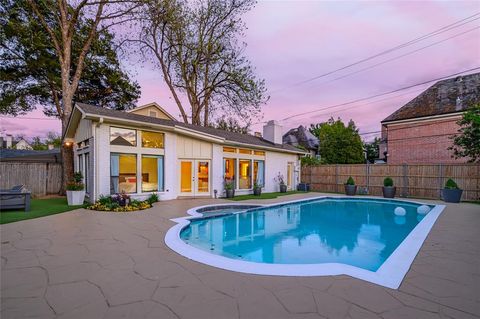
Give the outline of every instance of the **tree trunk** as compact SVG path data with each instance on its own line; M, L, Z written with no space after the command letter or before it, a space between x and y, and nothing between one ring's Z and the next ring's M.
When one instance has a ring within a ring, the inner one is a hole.
M66 190L66 183L73 179L73 174L74 170L73 153L73 147L74 147L73 143L68 145L63 141L61 147L62 169L62 184L60 190L60 195L64 195ZM70 101L63 101L63 107L64 111L61 119L62 123L62 135L64 135L68 122L71 112L73 103Z

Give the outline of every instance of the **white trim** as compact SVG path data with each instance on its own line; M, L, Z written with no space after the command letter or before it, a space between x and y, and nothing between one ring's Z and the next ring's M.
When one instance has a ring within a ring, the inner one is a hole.
M239 260L212 254L187 244L180 238L180 231L189 224L191 219L204 216L196 211L200 208L220 205L208 205L193 208L186 212L192 216L170 219L177 224L168 230L165 237L165 242L168 247L183 256L195 261L219 268L244 273L263 275L286 276L320 276L347 275L396 290L400 285L433 225L444 209L446 205L436 205L416 226L380 267L376 272L357 267L340 263L306 264L266 264ZM320 196L311 198L290 201L261 206L268 207L318 199L336 198L347 198L343 196ZM367 199L384 200L378 197L363 197L359 199ZM423 204L413 201L397 200L408 203ZM249 211L245 210L237 213Z
M462 115L465 111L457 111L459 112L455 112L437 115L419 117L406 119L399 120L383 121L380 123L383 125L394 125L407 123L412 122L418 122L433 121L439 119L446 118L444 119L461 117Z

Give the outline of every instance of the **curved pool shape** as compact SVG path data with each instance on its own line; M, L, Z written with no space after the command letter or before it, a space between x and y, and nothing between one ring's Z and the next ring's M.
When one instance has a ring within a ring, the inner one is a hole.
M191 259L221 268L255 274L304 276L345 274L389 287L397 289L421 246L433 224L443 209L444 205L430 206L431 210L427 215L418 214L417 209L422 203L372 198L354 198L322 197L314 199L297 201L237 211L217 216L206 216L176 219L179 224L170 229L166 237L166 244L175 251ZM405 208L406 216L397 216L394 212L397 207ZM208 208L202 207L194 212L208 211Z

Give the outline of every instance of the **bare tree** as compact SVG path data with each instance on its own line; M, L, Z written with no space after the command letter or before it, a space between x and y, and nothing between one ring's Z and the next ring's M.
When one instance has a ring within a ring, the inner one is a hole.
M180 94L184 94L190 106L191 124L208 126L210 119L217 113L238 117L245 121L259 115L261 106L267 101L265 82L257 78L249 60L244 55L245 42L239 43L238 38L246 28L240 17L254 6L254 0L200 0L192 2L184 0L147 0L147 5L140 18L141 28L139 37L128 40L140 45L140 49L145 56L152 57L161 71L164 79L171 92L185 123L189 122L187 109L181 101Z
M61 103L56 103L57 111L62 123L62 134L64 133L73 107L73 99L78 87L85 66L84 62L97 32L108 29L114 25L128 21L132 19L131 15L142 5L142 1L108 0L83 0L66 2L68 0L47 0L41 1L27 0L34 14L50 37L60 64L61 76ZM64 184L71 178L73 171L73 152L72 147L62 146L63 174ZM81 16L89 16L91 22L86 37L77 37L78 24ZM74 41L82 41L78 45L81 49L74 62L72 52ZM53 17L44 13L52 11Z

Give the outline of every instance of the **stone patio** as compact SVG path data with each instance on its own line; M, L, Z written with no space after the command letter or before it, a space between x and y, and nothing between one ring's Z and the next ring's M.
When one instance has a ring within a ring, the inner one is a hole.
M250 275L226 271L190 261L170 250L164 243L165 232L174 224L168 219L183 216L188 208L223 201L210 199L206 200L177 200L158 203L151 210L132 213L105 213L80 210L0 226L1 234L1 318L193 318L198 319L263 318L480 318L480 206L472 204L450 204L437 221L398 291L385 288L346 276L312 277L297 278ZM321 195L320 193L293 195L258 202L267 203Z

